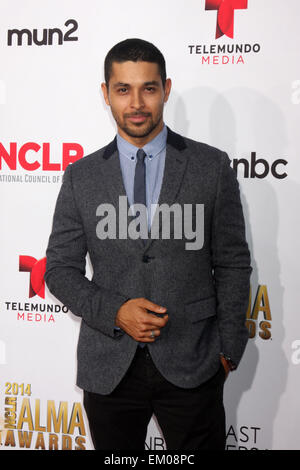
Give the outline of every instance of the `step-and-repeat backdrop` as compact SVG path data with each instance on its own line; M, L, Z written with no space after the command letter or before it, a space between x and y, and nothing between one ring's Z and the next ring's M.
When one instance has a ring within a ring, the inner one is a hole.
M300 405L299 401L300 371L299 267L300 235L299 198L300 178L300 127L299 0L153 0L149 3L136 0L107 2L96 0L77 1L71 0L2 0L0 24L0 239L1 261L0 312L0 449L93 449L88 424L82 403L82 391L75 386L76 368L76 350L80 320L50 294L44 282L45 253L51 228L54 207L66 165L107 144L115 135L115 125L101 94L104 56L114 44L129 37L143 38L156 44L166 58L167 74L173 81L172 94L165 108L165 121L170 128L186 136L228 151L239 180L253 267L247 322L249 330L249 342L239 368L225 383L225 404L227 412L227 448L231 450L258 449L299 449ZM154 417L149 424L146 449L165 449L163 437Z

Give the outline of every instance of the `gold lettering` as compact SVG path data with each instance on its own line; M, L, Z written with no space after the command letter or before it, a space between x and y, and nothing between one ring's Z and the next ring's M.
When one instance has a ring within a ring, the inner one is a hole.
M5 405L13 405L13 409L16 410L16 397L10 397L6 396L5 399Z
M55 434L49 434L49 450L58 450L58 436Z
M84 447L85 442L86 442L84 437L82 436L78 436L75 438L75 442L78 446L77 448L75 445L75 450L85 450L85 445Z
M40 448L44 450L45 450L45 443L43 433L39 432L37 438L36 442L35 449L39 449Z
M267 289L267 285L259 285L258 288L256 298L254 304L253 310L251 316L251 318L257 320L259 312L262 311L264 316L265 321L266 320L272 320L270 307Z
M247 320L246 323L246 327L248 328L249 334L249 338L251 339L255 337L256 331L256 325L255 321L251 320Z
M61 432L67 435L68 423L68 402L61 402L59 407L58 416L56 414L55 405L54 400L47 400L47 432L51 432L52 428L51 423L53 423L54 432L57 433Z
M62 438L62 450L72 450L72 439L71 437L67 435L63 435Z
M8 430L6 435L5 444L3 445L8 446L10 446L15 447L16 445L14 435L14 431L12 430Z
M46 427L40 425L40 401L38 398L35 403L35 430L38 431L44 432L46 431Z
M24 398L22 402L19 418L17 425L17 429L22 429L25 422L26 424L27 422L30 431L34 430L33 424L33 420L31 411L30 402L28 398Z
M5 419L5 423L4 428L9 429L15 429L16 427L16 413L12 412L12 413L6 411L4 415Z
M16 401L16 397L5 397L5 405L9 405L5 407L5 411L4 415L5 419L5 423L4 428L15 429L16 427L16 419L17 415L16 414L17 405ZM11 408L7 407L10 406Z
M261 321L259 325L261 330L259 333L259 335L262 339L267 340L271 338L271 332L269 331L271 328L271 323L267 321Z
M18 431L19 444L21 448L30 448L33 433L31 432L28 433L27 431Z
M83 420L83 416L82 412L81 403L74 403L73 406L70 422L69 429L67 433L68 434L74 434L74 428L77 427L79 428L79 434L84 435L86 435L84 422ZM78 421L76 421L77 416L78 417Z

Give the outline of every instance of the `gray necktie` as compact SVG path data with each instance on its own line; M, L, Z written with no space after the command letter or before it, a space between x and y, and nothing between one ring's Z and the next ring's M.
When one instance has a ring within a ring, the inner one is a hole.
M145 160L146 154L142 148L137 151L137 161L135 169L134 188L134 204L142 204L147 208L146 201L146 173ZM145 245L148 240L141 237ZM147 221L144 222L147 223Z
M146 208L146 174L145 161L146 154L142 148L137 151L137 161L135 170L134 187L134 203L144 204ZM139 347L144 348L147 343L139 342ZM144 244L146 244L146 240L141 237Z

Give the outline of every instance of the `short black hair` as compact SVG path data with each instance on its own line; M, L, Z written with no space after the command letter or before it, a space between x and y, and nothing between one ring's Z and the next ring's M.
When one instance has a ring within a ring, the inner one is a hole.
M133 62L141 61L157 63L158 65L163 87L165 87L166 77L166 68L164 56L162 54L156 46L149 42L138 38L131 38L120 42L113 46L107 54L104 63L104 73L106 85L108 88L109 81L111 74L113 62L121 63L127 61L135 61Z

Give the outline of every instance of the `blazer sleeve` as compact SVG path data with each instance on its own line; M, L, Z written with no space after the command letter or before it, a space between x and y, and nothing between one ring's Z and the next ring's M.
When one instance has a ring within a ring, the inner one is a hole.
M72 184L72 172L70 164L65 171L61 188L58 196L54 213L52 229L46 252L47 261L46 265L45 280L51 293L77 316L81 318L91 327L113 338L118 337L122 332L115 329L115 317L120 306L128 299L119 293L101 288L85 276L86 269L87 242L82 221L74 199Z
M221 352L229 356L237 367L245 349L249 335L246 325L246 315L249 299L251 269L250 260L250 254L245 236L245 226L243 212L240 197L239 184L235 172L230 166L230 160L227 154L222 151L220 170L214 212L212 230L212 264L217 295L218 307L217 306L218 323L221 339Z

